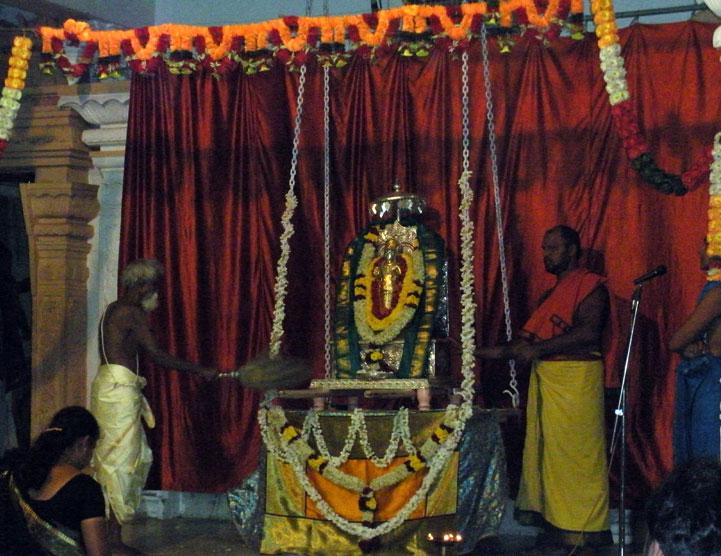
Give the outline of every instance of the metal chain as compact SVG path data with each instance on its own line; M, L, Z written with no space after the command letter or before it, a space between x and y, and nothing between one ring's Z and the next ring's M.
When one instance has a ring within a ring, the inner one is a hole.
M324 65L324 114L323 118L324 132L324 188L323 192L324 206L324 309L325 355L324 353L325 378L332 378L331 316L330 277L330 151L330 70L329 65Z
M486 114L492 174L496 224L499 249L499 256L502 284L502 289L506 334L507 341L512 341L512 327L510 309L508 276L506 262L499 181L498 163L491 82L487 30L484 23L481 28L481 38L484 82L486 102ZM513 407L518 408L520 400L515 362L512 358L509 362L509 388L503 391L511 397Z
M305 5L305 16L309 18L312 14L312 12L313 0L306 0Z
M324 17L328 17L329 13L329 0L324 0L323 5L323 13Z
M468 171L470 166L470 134L469 111L469 98L468 51L464 50L462 56L462 163L464 172Z
M300 131L302 118L306 72L307 69L304 63L300 69L299 83L298 88L297 107L294 122L294 129L292 149L291 165L289 183L289 192L294 192L299 154L299 149Z

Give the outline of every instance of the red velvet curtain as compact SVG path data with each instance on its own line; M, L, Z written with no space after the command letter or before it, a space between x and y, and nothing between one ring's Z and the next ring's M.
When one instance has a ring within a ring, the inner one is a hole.
M544 230L560 222L576 227L589 251L588 264L605 272L613 299L613 375L619 368L628 326L632 278L663 262L670 272L645 286L630 377L629 452L632 493L641 494L670 469L674 360L664 346L691 309L704 278L698 270L698 248L705 231L708 194L704 187L681 198L665 196L643 184L629 165L613 127L593 36L582 41L558 40L547 47L532 37L521 39L509 55L501 55L491 41L491 72L503 218L514 329L521 325L552 278L543 271L540 244ZM157 257L166 267L161 307L152 317L159 340L171 353L230 370L266 348L272 319L275 262L279 253L280 220L290 168L293 120L299 75L275 64L271 71L249 76L237 73L217 81L208 74L133 76L122 216L121 265L137 257ZM456 184L461 166L461 63L458 54L438 48L426 60L389 55L372 62L357 56L331 76L331 190L333 280L337 275L343 247L367 222L367 204L397 181L406 189L422 194L437 212L437 227L451 251L451 332L458 335L458 198ZM207 384L143 361L148 395L159 425L150 435L157 464L150 486L176 490L221 491L238 484L256 465L260 441L255 416L259 396L228 379ZM665 170L678 173L709 147L721 124L721 68L711 44L713 25L682 23L657 26L636 25L621 33L630 88L643 130ZM313 359L317 375L322 374L323 334L323 70L311 61L307 72L297 182L299 204L294 220L284 351ZM483 346L504 339L504 321L480 44L470 48L471 166L476 197L472 210L476 226L477 340ZM509 406L507 365L487 364L478 366L479 400L489 406ZM523 428L510 426L507 435L510 468L518 469ZM519 370L524 401L528 369Z

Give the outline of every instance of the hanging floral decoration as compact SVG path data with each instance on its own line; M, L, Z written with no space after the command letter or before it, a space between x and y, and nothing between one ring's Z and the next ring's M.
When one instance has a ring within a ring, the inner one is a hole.
M706 240L706 254L709 258L707 272L707 280L712 281L721 281L721 132L716 134L712 151L712 157L713 161L710 166L709 189L708 228Z
M0 155L5 151L20 107L20 103L25 85L32 45L32 40L26 37L18 36L13 39L11 54L8 63L9 67L0 98Z
M117 75L119 58L134 72L153 73L163 64L179 75L207 68L219 77L240 63L249 74L268 69L272 60L293 66L302 66L310 56L319 56L323 63L338 67L347 64L347 51L355 51L365 58L397 50L406 56L426 56L433 45L444 47L463 44L478 34L483 23L503 37L532 31L545 40L556 37L564 27L577 36L583 14L583 0L491 0L454 6L407 5L366 14L322 17L285 17L259 23L203 27L169 24L126 30L95 31L85 22L68 19L61 28L39 27L45 70L57 67L72 80L84 75L96 55L98 76L103 78ZM79 60L72 64L66 50L67 46L80 47ZM498 40L502 50L513 42Z
M288 421L282 409L276 406L262 408L259 412L259 424L265 445L273 456L291 466L299 482L324 516L343 530L363 540L371 539L392 531L404 522L423 499L455 449L466 418L464 409L454 405L449 405L442 420L418 450L404 457L401 463L367 483L355 476L344 472L339 468L347 459L332 458L311 446L306 436ZM324 500L307 474L308 467L334 484L356 494L362 518L361 523L352 522L344 518ZM377 492L394 486L420 472L425 473L420 487L391 519L375 526L375 513L378 507L376 497ZM351 422L362 420L365 428L363 413L355 412ZM353 444L342 452L350 453ZM353 437L349 431L347 438Z
M658 190L667 194L682 195L699 186L708 178L708 168L712 160L710 150L702 155L691 168L680 176L666 172L658 167L649 146L640 130L636 112L633 107L626 79L626 72L620 46L616 19L612 0L592 0L591 5L595 26L595 32L598 39L600 62L609 99L614 125L622 140L624 148L632 166L644 181Z

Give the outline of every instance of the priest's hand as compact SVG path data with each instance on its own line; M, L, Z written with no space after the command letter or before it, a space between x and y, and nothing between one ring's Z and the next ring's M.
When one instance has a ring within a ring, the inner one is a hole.
M509 359L513 359L521 363L526 363L538 358L540 354L538 347L533 344L526 341L519 341L510 346L507 356Z

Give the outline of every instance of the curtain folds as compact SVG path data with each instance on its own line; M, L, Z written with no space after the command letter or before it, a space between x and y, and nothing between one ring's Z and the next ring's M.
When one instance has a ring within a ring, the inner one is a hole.
M698 270L698 248L705 233L708 192L702 188L681 198L665 196L644 185L631 169L612 124L593 35L580 42L562 38L548 46L533 38L521 38L508 56L489 44L501 198L514 330L520 327L551 280L543 268L540 244L545 229L562 222L579 229L590 267L605 272L613 300L609 385L616 381L628 327L632 279L660 263L668 265L669 275L649 283L644 290L630 375L629 444L631 495L641 495L670 469L674 360L664 346L693 306L704 277ZM135 76L132 81L122 216L121 265L137 257L157 257L166 267L160 306L152 318L160 343L176 354L230 371L266 348L271 330L275 265L279 252L280 221L290 169L293 122L299 74L278 66L251 77L238 72L219 81L206 74ZM343 248L366 223L369 200L388 191L395 182L426 197L450 252L451 333L459 335L457 182L461 167L461 55L438 48L426 59L386 56L372 62L356 54L345 68L331 70L331 209L332 285L337 279ZM173 490L224 491L238 484L256 465L260 439L255 419L259 395L228 379L206 384L143 362L148 397L159 422L150 436L157 463L150 486ZM635 25L621 32L630 90L644 131L663 169L679 174L710 146L721 125L721 68L711 44L714 25L680 23L655 26ZM312 61L307 72L296 189L300 201L294 218L284 343L287 353L311 358L317 375L323 374L323 70ZM505 339L504 319L480 44L470 47L471 167L476 198L471 210L476 226L477 341L484 346ZM507 408L508 367L504 364L478 364L478 402ZM509 465L518 467L517 439L509 438ZM524 404L529 369L519 369Z

